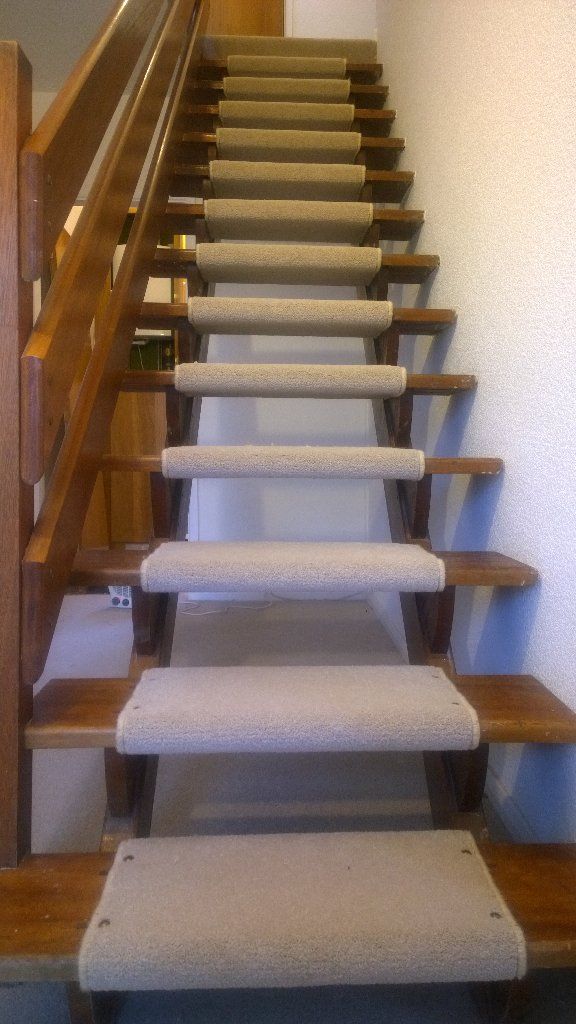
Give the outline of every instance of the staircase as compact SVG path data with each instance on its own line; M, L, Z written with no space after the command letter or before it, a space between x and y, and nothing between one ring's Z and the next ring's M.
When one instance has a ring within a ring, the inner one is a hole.
M437 982L505 982L508 1003L529 970L576 966L575 853L570 846L521 846L491 842L482 807L489 743L571 743L576 741L576 717L532 676L460 676L450 649L455 602L461 587L523 588L536 584L536 571L497 551L432 551L427 523L437 475L495 476L504 468L500 458L434 457L411 446L413 402L469 394L477 384L471 375L410 374L398 363L399 337L436 337L457 322L452 309L396 308L388 299L389 283L423 283L438 266L438 256L382 252L379 241L415 239L424 213L396 206L408 196L413 175L394 169L405 142L390 136L394 119L371 40L205 37L203 2L176 0L157 22L154 5L134 0L120 6L35 134L17 112L2 167L13 176L20 151L20 206L6 204L6 229L20 245L20 261L8 261L3 283L15 310L2 352L9 382L14 383L21 350L21 417L8 402L0 416L11 500L4 539L6 735L2 750L3 871L0 875L0 981L66 981L74 1020L103 1019L110 1011L109 993L145 989L242 988ZM253 835L159 839L149 837L157 765L160 754L422 750L435 828L424 832ZM309 596L390 590L399 593L410 663L402 666L170 668L170 654L179 592L297 591ZM186 542L190 482L208 477L382 479L391 531L391 543ZM372 447L280 446L200 446L196 444L203 396L371 399L378 441ZM49 856L30 853L30 758L35 748L102 748L108 801L100 852ZM70 590L112 585L133 587L133 653L127 678L68 678L51 680L32 701L32 686L43 670L63 597ZM144 472L150 479L155 534L146 548L80 548L81 531L98 472ZM161 458L107 455L107 436L119 392L158 393L165 398L167 439ZM64 259L50 282L48 264L59 231L142 48L135 26L147 36L145 59ZM287 341L282 364L213 363L209 358L211 335L278 335ZM290 337L364 338L366 361L355 366L290 361ZM134 330L140 327L174 331L178 362L173 372L127 370ZM356 286L356 299L220 298L216 284ZM70 414L66 407L109 264L122 231L128 232L126 250ZM24 109L29 72L14 44L2 44L0 70ZM187 279L188 303L144 302L148 278ZM148 146L153 156L138 208L129 208ZM159 238L183 233L196 236L195 249L159 246ZM31 326L31 280L43 279L43 307ZM95 115L68 161L68 141L83 122L87 102ZM42 478L46 489L37 520L32 523L31 491ZM21 484L10 457L20 439ZM169 200L185 194L203 196L202 203ZM20 549L23 581L15 583Z

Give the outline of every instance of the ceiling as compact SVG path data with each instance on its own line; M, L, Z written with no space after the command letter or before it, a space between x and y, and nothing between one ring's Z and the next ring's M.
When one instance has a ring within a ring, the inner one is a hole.
M33 66L33 89L41 91L56 91L61 85L74 64L93 38L108 13L116 4L116 0L0 0L0 39L14 39L18 41Z

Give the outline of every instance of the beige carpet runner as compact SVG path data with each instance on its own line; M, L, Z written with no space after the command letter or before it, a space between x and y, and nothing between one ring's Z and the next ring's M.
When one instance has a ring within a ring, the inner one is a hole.
M322 131L349 131L354 120L355 110L353 105L340 103L266 102L247 100L222 100L219 104L219 118L224 127L271 129L298 129Z
M204 282L307 284L346 286L368 286L381 268L382 254L380 247L333 246L323 245L306 246L285 244L221 243L201 243L196 246L196 263Z
M442 590L445 584L444 562L418 545L351 542L347 543L279 542L175 542L162 543L141 564L141 587L148 592L170 593L189 592L224 592L264 591L276 594L290 594L296 591L304 596L343 593L356 594L383 590L434 592Z
M396 366L305 364L256 364L204 363L197 362L177 364L175 368L175 388L184 394L211 397L287 397L332 398L398 398L406 389L407 373L405 368Z
M358 199L365 182L365 166L360 164L275 163L264 160L257 163L239 160L215 160L210 162L210 178L215 197L224 198L284 199L322 201L354 201Z
M296 78L268 77L228 76L223 79L223 90L225 98L231 100L253 100L278 102L283 101L300 101L306 103L347 103L350 95L350 81L346 78Z
M424 453L414 449L368 447L253 445L249 446L235 445L228 446L196 445L167 448L162 453L162 470L165 477L175 479L203 477L296 477L367 479L395 479L420 480L424 474L425 464Z
M79 959L80 983L85 990L126 990L317 986L321 985L483 981L520 977L525 971L526 955L523 937L494 884L471 835L464 831L206 836L133 840L121 843L98 906L83 939Z
M342 57L288 56L275 55L271 56L243 54L232 54L227 57L227 70L230 76L253 76L299 78L315 78L344 79L347 68L347 60Z
M286 129L232 128L216 127L216 150L219 158L229 160L279 161L293 162L296 156L300 162L323 163L354 163L361 147L361 136L358 132L342 131L321 131Z
M373 207L372 203L350 202L325 202L277 199L207 199L204 204L205 219L210 236L214 239L276 240L282 242L296 241L317 242L346 242L357 246L361 243L373 222Z
M145 672L119 717L116 732L116 749L126 754L179 754L194 753L354 751L474 749L479 743L478 715L440 669L428 667L332 666L260 667L250 666L154 669Z
M220 60L228 58L232 55L273 56L283 59L295 57L305 57L314 59L336 57L352 62L372 62L377 60L377 45L375 39L353 39L294 37L285 36L216 35L203 37L203 56L209 60Z
M196 296L188 300L188 319L198 334L251 334L289 336L349 337L374 338L386 331L391 324L393 311L392 303L386 301L281 299L221 298Z

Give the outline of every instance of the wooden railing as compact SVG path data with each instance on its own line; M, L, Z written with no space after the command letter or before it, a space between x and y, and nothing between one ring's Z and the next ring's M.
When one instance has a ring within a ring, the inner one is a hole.
M162 223L178 154L187 82L197 61L208 8L206 0L121 0L32 135L31 130L31 72L16 43L0 43L0 92L4 98L0 122L0 342L4 386L0 414L0 458L3 529L0 536L1 607L0 866L14 864L30 842L30 763L22 742L23 726L30 715L31 687L43 669L109 433ZM112 133L75 230L51 280L51 253L107 132ZM137 184L148 167L121 264L104 310L100 299ZM36 323L32 326L32 280L41 279L43 300ZM33 485L43 480L44 496L35 526L32 517Z

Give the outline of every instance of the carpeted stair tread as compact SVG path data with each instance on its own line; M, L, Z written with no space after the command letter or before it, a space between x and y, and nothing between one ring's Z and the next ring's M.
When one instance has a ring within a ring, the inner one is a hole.
M353 104L343 103L321 103L249 100L230 100L226 99L219 102L218 113L222 126L231 128L282 129L325 131L350 131L355 115L355 108Z
M425 460L423 451L402 448L277 445L231 445L227 446L209 445L182 445L165 449L162 453L162 469L164 476L171 479L239 477L292 477L420 480L425 473Z
M360 245L373 222L373 207L371 203L351 202L329 202L277 199L207 199L204 203L204 212L209 235L213 240L228 239L311 242L315 243L330 242Z
M196 263L204 282L308 284L351 286L365 286L371 283L380 269L382 262L382 250L378 247L272 244L199 243L196 248Z
M318 104L323 103L347 103L350 96L350 81L346 78L305 78L228 76L223 79L222 88L225 98L229 100L256 100L269 102L296 101Z
M264 161L220 160L210 161L210 179L216 199L268 199L334 201L357 201L365 182L366 172L364 165L356 164L295 163L291 162L280 163Z
M286 834L137 839L122 842L79 951L80 986L90 990L208 989L317 986L321 985L485 981L522 977L526 967L526 942L495 885L470 832L441 830L433 832Z
M274 162L293 162L296 154L300 162L323 163L354 163L361 147L362 139L360 133L348 131L322 131L285 129L231 128L217 127L215 134L218 158L228 160L248 160Z
M176 364L174 382L177 390L186 394L200 394L205 396L286 397L361 398L384 397L399 397L406 390L407 374L405 368L396 366L309 364L272 364L212 363L195 362Z
M332 593L364 593L382 590L436 592L442 590L445 584L444 562L418 545L362 542L332 543L255 541L251 542L174 542L163 543L142 561L140 569L141 586L146 591L159 593L266 591L283 594L297 591L304 596Z
M339 56L291 56L247 54L231 54L225 58L210 58L218 62L223 60L227 73L234 77L246 76L297 78L316 78L345 79L347 71L347 61L345 57Z
M391 302L363 300L334 300L235 298L193 296L188 303L188 319L198 334L223 334L337 337L376 337L388 329L392 321L393 307Z
M261 55L285 58L294 57L307 57L322 58L337 57L354 62L371 62L377 60L377 45L374 39L355 38L351 39L286 36L277 36L217 34L204 36L202 43L202 54L204 58L211 60L227 58L231 55L247 55L251 57Z
M477 713L440 669L426 666L249 666L153 669L144 672L117 720L116 745L119 752L131 754L227 753L474 749L479 744L480 730Z

